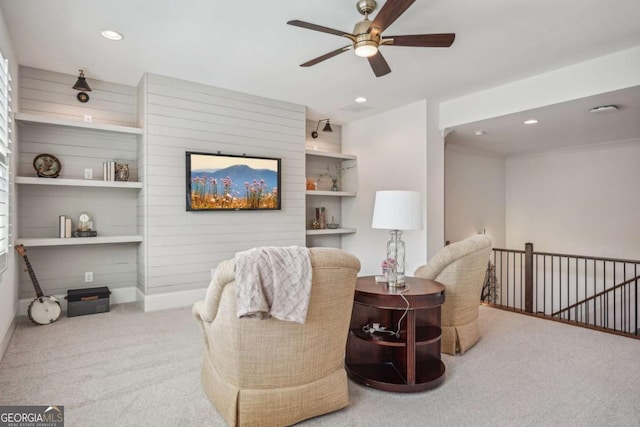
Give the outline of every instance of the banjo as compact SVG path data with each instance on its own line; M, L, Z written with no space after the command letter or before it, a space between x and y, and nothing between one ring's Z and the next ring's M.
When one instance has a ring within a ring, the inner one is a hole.
M23 245L17 245L15 248L24 259L32 282L36 292L36 297L31 303L28 308L28 316L31 321L40 325L44 325L55 322L59 317L61 313L61 309L59 301L56 297L50 296L44 296L31 265L26 254L26 250Z

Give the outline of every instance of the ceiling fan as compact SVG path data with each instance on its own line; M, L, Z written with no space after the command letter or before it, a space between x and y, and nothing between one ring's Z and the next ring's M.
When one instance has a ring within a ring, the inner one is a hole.
M356 55L367 58L376 77L380 77L390 73L391 69L379 50L381 45L394 46L425 47L449 47L453 44L455 37L454 33L391 36L382 37L382 32L404 13L416 0L387 0L372 22L367 17L377 8L376 0L359 0L356 4L357 10L364 16L364 20L357 23L354 28L353 33L349 33L318 25L298 20L290 20L287 24L351 39L352 44L343 47L299 65L303 67L309 67L331 58L354 47Z

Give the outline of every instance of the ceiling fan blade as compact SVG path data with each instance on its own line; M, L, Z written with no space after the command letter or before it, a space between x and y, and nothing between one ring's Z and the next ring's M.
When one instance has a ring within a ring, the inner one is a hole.
M295 26L303 28L331 34L339 36L348 36L356 37L347 32L341 31L326 27L306 22L298 20L292 20L287 22L288 26L289 25Z
M383 42L385 45L396 46L427 47L450 47L453 43L455 39L455 33L445 33L443 34L435 34L413 35L387 36L384 37Z
M319 63L323 61L331 58L350 49L353 46L350 45L343 47L311 60L300 65L302 67L307 67L312 66Z
M411 6L416 0L387 0L386 2L376 16L369 28L369 32L375 34L379 34L387 28Z
M380 77L385 75L391 72L391 70L388 64L382 55L380 51L375 55L367 58L376 77Z

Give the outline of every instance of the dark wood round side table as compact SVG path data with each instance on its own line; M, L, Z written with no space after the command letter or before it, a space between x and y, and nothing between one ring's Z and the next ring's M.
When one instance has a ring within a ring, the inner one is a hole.
M412 277L406 277L406 288L390 288L384 283L376 283L374 276L358 277L354 299L354 303L347 344L345 365L349 377L355 381L377 389L396 392L413 392L422 391L437 386L444 380L445 367L440 357L441 343L441 305L445 299L445 287L440 282ZM397 331L400 322L399 336L378 332L366 332L364 327L375 322L392 331ZM404 296L409 303L409 308L400 294Z

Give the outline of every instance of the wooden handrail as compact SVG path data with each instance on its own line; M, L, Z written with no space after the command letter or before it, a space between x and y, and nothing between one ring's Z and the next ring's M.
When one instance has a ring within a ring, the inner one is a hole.
M612 291L614 291L623 286L635 281L640 280L640 275L628 280L624 282L620 283L609 289L604 290L593 295L581 301L571 305L561 310L551 314L551 316L555 316L578 306L579 305L586 303Z
M573 258L589 260L598 261L612 262L632 264L639 264L639 260L630 260L613 258L595 257L585 256L581 255L563 254L556 253L538 252L534 252L534 255L553 256L567 258Z
M582 259L598 261L615 262L633 264L640 264L640 260L633 260L614 258L596 257L592 256L578 255L558 253L544 252L540 252L534 251L533 255L553 256L557 257ZM503 252L517 253L524 254L525 250L508 249L500 248L493 248L494 251Z

